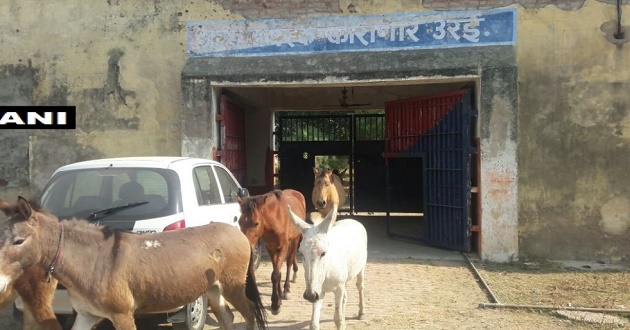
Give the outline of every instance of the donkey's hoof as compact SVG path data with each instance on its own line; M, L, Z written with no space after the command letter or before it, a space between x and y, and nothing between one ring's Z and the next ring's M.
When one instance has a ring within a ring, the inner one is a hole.
M290 293L289 293L285 291L283 295L283 300L290 300Z
M276 310L272 309L271 311L273 315L278 315L280 312L281 308L277 308L279 309L274 309Z

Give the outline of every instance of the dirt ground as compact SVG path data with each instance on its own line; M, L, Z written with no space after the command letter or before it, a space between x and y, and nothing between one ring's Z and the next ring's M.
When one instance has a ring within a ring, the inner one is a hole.
M346 320L349 329L530 329L612 329L620 326L569 320L558 316L553 312L528 309L496 309L480 308L478 304L491 302L491 298L483 289L463 255L458 252L431 251L413 254L421 248L416 245L388 239L379 224L362 222L368 227L369 242L366 276L366 314L363 320L357 320L358 296L354 281L348 283L348 300ZM550 262L502 264L489 264L476 261L473 263L500 302L506 304L523 304L630 309L630 273L626 267L611 269L595 262L590 264L578 262L569 266ZM311 315L311 304L301 297L305 287L303 269L300 264L297 281L291 285L292 299L284 301L281 312L275 316L268 312L268 324L270 329L308 329ZM265 305L270 306L271 289L270 278L272 267L266 259L257 271L257 279ZM327 294L322 312L320 329L334 329L334 294ZM0 330L21 330L20 324L13 321L11 307L0 311ZM204 330L219 329L215 318L210 313ZM245 329L243 319L235 312L235 329ZM170 325L160 325L159 330L171 329ZM628 314L618 314L624 321L628 321Z
M527 329L604 329L612 326L571 321L554 316L550 313L527 310L493 309L478 308L479 303L489 302L489 298L481 288L466 262L453 261L400 259L371 259L368 265L366 279L366 316L363 321L355 319L358 309L358 294L353 282L348 285L349 293L346 319L350 329ZM559 269L555 272L547 272L551 268L547 268L542 272L530 271L524 272L520 266L490 265L486 267L476 265L488 283L496 296L506 297L504 303L535 304L547 304L568 305L560 302L589 303L590 307L622 308L630 305L630 295L628 285L628 274L624 272L591 273L582 271L578 274L571 271ZM308 329L312 305L300 297L305 286L301 271L297 283L291 287L294 299L284 302L282 312L278 316L268 315L269 325L271 329ZM321 329L334 329L334 295L327 295L322 313ZM265 301L270 301L270 285L266 280L271 272L270 264L264 263L258 271L261 289L265 294ZM550 291L557 292L545 300ZM609 302L617 300L615 306ZM545 278L539 280L538 274Z
M487 294L481 289L466 262L460 261L402 259L378 259L370 258L366 275L366 317L362 320L355 319L358 309L358 294L353 282L348 285L349 293L346 319L349 329L553 329L607 329L618 327L600 324L591 324L563 319L547 312L529 310L493 309L478 308L479 303L490 302ZM477 263L477 267L494 293L503 303L568 305L590 307L623 308L630 306L629 275L624 271L600 271L574 270L547 265L531 270L526 270L520 265L484 265ZM297 281L291 288L293 299L285 301L279 315L268 314L269 329L308 329L312 305L301 297L304 287L303 273L301 268ZM269 262L264 260L257 272L259 285L265 304L270 305L271 288L269 278L272 269ZM333 329L334 298L331 294L326 297L321 319L321 329ZM21 329L20 325L12 320L10 308L0 312L0 329L11 330ZM204 329L219 329L214 317L211 313ZM239 314L235 313L235 329L244 329L244 323ZM171 326L163 325L158 328L166 330Z

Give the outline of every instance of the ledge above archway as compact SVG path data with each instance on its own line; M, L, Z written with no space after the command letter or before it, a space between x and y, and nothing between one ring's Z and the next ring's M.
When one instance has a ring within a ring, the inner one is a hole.
M516 67L514 46L488 46L486 47L454 48L421 50L378 51L264 56L238 57L205 57L189 58L182 72L182 79L206 79L215 83L254 84L294 84L299 83L324 84L328 81L365 81L419 78L436 79L442 76L446 78L460 76L480 76L481 69L494 68L507 68Z

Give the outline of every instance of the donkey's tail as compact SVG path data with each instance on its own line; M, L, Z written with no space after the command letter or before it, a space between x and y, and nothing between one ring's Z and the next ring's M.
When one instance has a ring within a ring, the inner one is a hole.
M260 293L257 286L255 274L254 257L255 259L253 248L250 254L250 258L246 280L245 291L246 297L254 303L255 310L254 310L256 322L259 328L264 330L267 329L267 317L265 308L264 308Z

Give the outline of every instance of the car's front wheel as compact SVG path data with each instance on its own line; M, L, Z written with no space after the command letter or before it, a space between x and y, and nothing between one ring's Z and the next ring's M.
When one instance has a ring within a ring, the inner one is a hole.
M208 311L208 307L207 298L203 295L194 301L188 304L184 308L186 309L185 318L184 322L178 323L172 323L173 330L201 330L204 328L207 317Z

